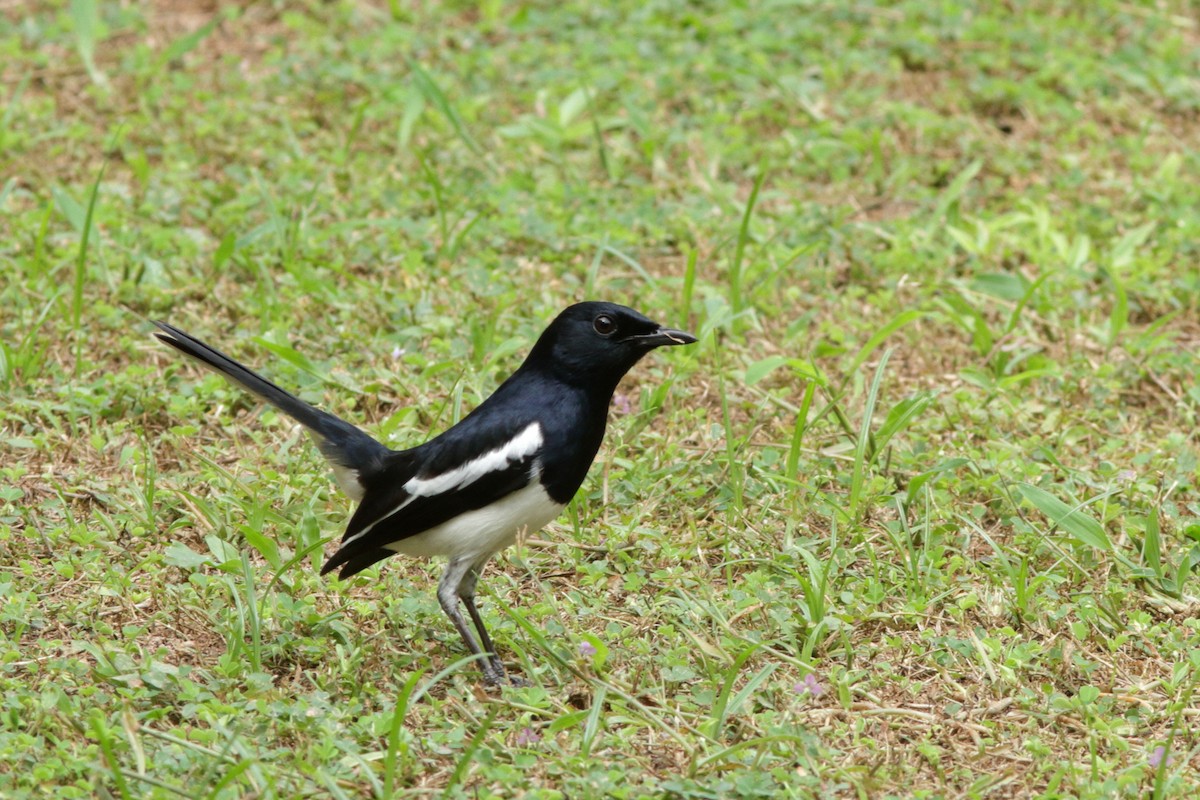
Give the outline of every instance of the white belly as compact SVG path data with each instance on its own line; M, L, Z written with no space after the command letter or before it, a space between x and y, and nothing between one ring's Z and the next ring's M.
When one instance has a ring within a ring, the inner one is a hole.
M565 506L551 499L539 482L535 481L525 488L514 492L498 502L486 507L466 512L440 525L414 536L389 544L386 548L402 554L420 557L447 556L452 559L464 559L473 560L491 555L513 544L518 535L529 535L540 529L559 515Z

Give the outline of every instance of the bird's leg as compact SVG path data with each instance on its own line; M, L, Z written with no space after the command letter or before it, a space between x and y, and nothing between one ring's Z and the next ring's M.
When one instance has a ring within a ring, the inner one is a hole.
M504 670L494 655L494 648L482 625L472 599L467 605L469 612L483 636L487 651L483 650L475 640L459 608L463 582L468 579L472 593L478 576L467 578L475 573L470 562L453 559L439 583L437 594L440 605L453 622L469 651L475 655L483 655L482 666L485 683L492 685L499 685L505 682Z
M475 603L475 591L480 571L484 564L476 564L464 577L460 583L458 593L478 633L483 649L489 653L489 662L494 672L504 678L506 674L503 664L481 618Z

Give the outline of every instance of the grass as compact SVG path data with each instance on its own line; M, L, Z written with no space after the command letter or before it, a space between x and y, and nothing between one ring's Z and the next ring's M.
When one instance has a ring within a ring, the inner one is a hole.
M249 3L200 12L190 4L61 1L0 9L0 389L0 797L1043 797L1193 797L1200 788L1195 690L1200 676L1199 368L1200 32L1190 3L968 3L539 4ZM621 387L602 455L566 515L494 564L484 579L483 610L509 664L533 685L487 694L431 592L439 567L398 558L345 583L316 573L350 512L306 438L285 418L152 343L149 319L165 318L264 368L272 378L401 447L444 428L488 395L558 308L586 296L618 300L700 334L700 344L647 358Z

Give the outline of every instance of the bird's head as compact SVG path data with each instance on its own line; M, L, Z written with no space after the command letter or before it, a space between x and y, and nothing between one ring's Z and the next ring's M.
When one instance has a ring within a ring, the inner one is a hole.
M613 303L591 301L572 305L559 314L542 335L531 352L527 363L536 364L538 368L549 369L573 382L596 382L611 383L612 388L647 353L658 347L690 344L698 340L693 334L660 325L631 308Z

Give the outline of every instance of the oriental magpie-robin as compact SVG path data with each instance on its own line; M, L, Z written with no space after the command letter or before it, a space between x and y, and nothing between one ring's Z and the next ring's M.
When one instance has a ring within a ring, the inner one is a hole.
M411 449L392 450L350 423L306 403L198 339L166 323L157 321L157 338L193 358L294 418L306 429L332 467L337 485L358 504L337 551L323 564L322 575L337 569L344 579L396 553L421 557L446 556L449 562L436 595L471 653L482 657L484 681L492 685L506 681L504 668L475 604L475 591L480 572L493 555L523 535L537 531L557 516L579 488L601 444L612 394L622 377L639 359L657 347L689 344L698 340L691 334L659 325L631 308L607 302L584 302L566 308L544 331L521 366L475 410L440 435ZM480 641L475 640L460 610L460 601L470 616Z

